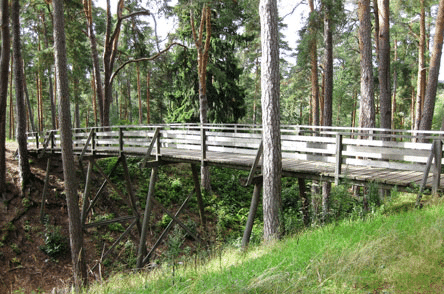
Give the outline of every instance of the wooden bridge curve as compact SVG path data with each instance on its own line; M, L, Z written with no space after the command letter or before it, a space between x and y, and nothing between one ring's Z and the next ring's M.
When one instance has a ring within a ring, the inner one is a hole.
M84 230L117 222L126 224L126 229L101 257L91 270L95 269L134 227L138 229L139 242L137 256L137 268L142 268L149 260L174 223L180 225L188 234L201 243L206 243L184 225L178 217L192 195L196 194L202 226L205 232L204 208L198 178L197 165L210 165L249 170L249 176L244 185L254 184L253 196L242 242L243 247L248 245L261 190L262 130L259 126L245 125L228 125L171 124L167 125L137 126L113 126L104 130L100 128L74 129L72 138L74 151L80 163L84 160L88 160L88 164L81 216L81 222ZM421 186L419 196L425 188L431 188L433 193L442 189L441 170L444 132L429 132L415 133L400 130L392 131L377 129L361 129L302 126L281 126L282 164L283 175L305 179L334 182L338 184L343 181L362 185L369 182L388 187L396 186L400 189L415 188ZM180 163L191 163L194 186L193 192L188 196L175 214L168 211L154 196L157 169L161 164ZM95 222L88 218L103 189L107 183L123 198L129 197L128 205L132 212L127 215L120 215L115 219ZM137 206L126 162L126 156L136 156L142 159L142 165L152 168L149 189L143 214ZM48 157L45 186L47 186L51 157L61 155L60 136L59 131L50 131L42 135L35 133L28 133L28 149L31 154ZM147 231L153 204L160 207L162 211L171 217L171 221L148 252L146 246ZM127 191L120 190L109 178L118 164L123 164ZM94 161L101 157L119 157L110 174L106 175ZM93 198L91 191L90 175L94 165L105 180ZM430 143L417 143L412 141L419 136ZM45 187L42 198L42 212L45 204Z
M404 188L417 188L423 184L435 192L443 188L441 168L444 132L418 132L398 130L368 129L329 127L299 126L281 126L282 161L283 175L294 177L325 181L337 182L344 180L354 184L376 183L382 186ZM134 126L114 126L105 131L100 128L73 129L73 144L75 153L80 159L91 156L98 157L118 156L122 154L141 157L149 167L174 162L185 162L227 167L237 169L250 170L250 184L255 171L260 171L262 130L260 126L225 124L170 124L166 125ZM33 133L28 134L28 148L31 153L45 154L61 154L59 131L49 131L43 136ZM413 141L420 136L430 143L418 143Z

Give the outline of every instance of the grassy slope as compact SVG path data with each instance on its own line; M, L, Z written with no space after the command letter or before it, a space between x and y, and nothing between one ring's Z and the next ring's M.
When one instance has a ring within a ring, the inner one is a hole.
M444 293L444 203L437 203L420 210L402 211L398 213L386 212L398 209L393 205L383 213L374 214L366 220L344 221L304 232L276 243L256 247L243 254L237 249L226 250L202 266L197 266L192 262L187 266L173 271L169 268L154 273L122 274L117 275L102 285L96 285L90 289L88 293L415 293Z

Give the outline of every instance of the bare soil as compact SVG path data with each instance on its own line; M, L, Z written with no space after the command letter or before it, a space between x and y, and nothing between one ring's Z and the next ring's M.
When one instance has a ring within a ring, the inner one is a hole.
M51 258L39 249L44 243L44 226L40 221L40 207L44 181L46 164L45 160L32 160L31 168L35 178L22 196L20 189L20 182L18 160L14 155L17 148L16 143L6 143L7 193L0 203L0 293L38 293L51 292L53 288L65 288L71 283L71 260L69 254L56 259ZM68 236L68 229L66 203L62 197L63 185L61 172L56 162L51 174L45 213L49 216L49 223L61 227L61 234Z
M40 213L47 160L30 157L31 168L34 178L31 185L21 194L18 160L15 154L18 144L9 142L6 144L7 192L3 199L0 195L0 293L62 293L72 285L72 265L69 250L63 255L53 259L42 251L41 247L45 242L45 232L49 226L61 228L61 233L68 241L68 217L63 182L63 171L60 159L52 158L45 208L46 222L41 224ZM126 253L124 248L115 250L112 265L102 264L93 271L92 269L97 263L104 251L120 236L121 232L110 232L100 228L89 229L84 236L84 245L90 282L104 278L114 270L124 269L130 265L126 259L136 252ZM124 200L116 201L108 197L101 197L105 198L95 206L94 211L95 215L102 215L106 212L117 216L128 215L128 206ZM161 231L155 228L149 232L148 246L152 245ZM153 214L153 223L159 222L163 215L158 208L154 207ZM93 178L93 194L98 190L103 179L99 178ZM126 239L138 244L138 237L134 228ZM193 212L185 214L184 218L192 219L198 224L199 218L197 213ZM168 245L163 244L155 251L154 256L161 256ZM187 238L183 246L193 247L193 239ZM170 206L171 211L177 211L179 204ZM207 226L215 226L211 220L207 220ZM105 194L112 195L109 189ZM106 241L104 236L111 240ZM80 170L77 165L76 170Z

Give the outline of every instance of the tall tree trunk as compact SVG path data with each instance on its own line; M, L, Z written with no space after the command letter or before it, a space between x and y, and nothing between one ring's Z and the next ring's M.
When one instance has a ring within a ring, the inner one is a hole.
M263 202L264 224L264 240L270 240L278 238L283 234L282 223L281 178L282 168L280 126L280 102L279 104L280 90L279 57L278 28L278 13L276 0L260 0L259 9L261 28L261 43L262 51L261 72L262 104L263 150Z
M426 45L425 9L424 0L420 0L421 9L420 18L420 31L418 53L418 64L417 85L417 89L415 103L415 111L414 130L419 130L420 124L421 122L422 110L424 103L424 99L426 83L425 53Z
M424 102L424 107L420 125L420 130L431 130L432 123L435 105L436 96L439 73L440 63L441 59L443 42L444 24L444 0L440 0L439 4L437 20L436 21L435 32L432 55L430 63L430 67L426 90ZM444 129L444 119L443 124L441 129Z
M80 128L81 123L80 118L80 110L79 99L80 95L79 86L79 81L77 77L74 77L73 81L74 85L74 92L73 90L74 96L74 104L75 102L74 109L74 128Z
M93 64L93 75L95 79L94 87L97 104L99 111L100 122L103 126L103 103L104 97L102 85L102 80L100 70L100 65L98 52L97 48L97 44L94 27L92 16L92 0L83 0L84 12L86 17L87 23L87 30L90 41L91 52ZM97 116L97 110L94 115ZM97 124L97 118L96 120L96 126Z
M391 111L392 113L391 104L391 96L390 73L390 31L389 14L390 16L389 0L378 0L379 4L379 19L380 29L377 41L379 45L379 53L378 51L379 63L378 69L379 77L380 101L380 119L381 127L387 129L391 129Z
M147 75L147 80L146 84L147 88L147 123L149 126L150 122L150 102L151 98L150 85L151 72L152 71L148 70Z
M23 65L20 61L22 60L21 55L20 25L19 14L20 16L20 7L19 0L13 0L11 12L13 39L13 51L15 63L14 70L14 76L16 96L17 124L17 137L21 183L23 193L32 176L28 159L26 128L26 110L24 98L23 83Z
M93 70L91 79L92 93L93 91L92 97L92 101L94 117L94 122L95 122L94 126L96 127L100 124L98 124L99 120L98 119L97 100L97 89L96 85L95 70L94 72Z
M137 91L138 95L139 109L139 124L142 124L143 122L143 118L142 101L141 93L140 76L140 69L139 64L136 65L137 73Z
M48 71L48 83L49 81L48 89L49 97L51 108L51 125L53 130L57 129L56 120L56 109L54 99L54 95L52 79L52 71L51 66L49 66ZM46 24L45 14L42 11L41 16L42 24L44 31L44 39L45 49L48 50L49 48L49 43ZM48 8L49 10L49 5Z
M54 41L55 63L57 70L57 81L58 87L57 96L59 100L59 113L62 155L65 190L68 210L70 238L75 290L79 293L81 285L87 281L83 247L83 234L80 216L80 211L78 203L77 187L76 176L74 167L74 157L72 143L72 139L69 90L67 69L66 46L64 26L63 0L53 0L54 14Z
M311 110L312 124L316 126L319 125L319 96L318 73L317 50L317 37L316 39L317 31L317 26L315 18L315 12L313 0L309 0L310 12L311 13L310 18L310 48L311 70Z
M128 18L140 15L150 15L149 11L146 10L135 12L125 16L123 14L124 8L124 0L119 0L117 4L117 9L116 13L117 19L113 30L112 23L113 16L111 15L110 0L107 0L106 25L106 29L104 46L103 61L104 76L103 87L103 100L102 109L103 117L102 126L110 126L110 104L112 100L112 77L114 65L118 51L118 46L120 35L122 22Z
M193 37L198 53L198 66L199 88L200 121L202 125L208 124L208 119L207 115L208 109L208 103L206 90L207 72L211 35L211 8L205 3L202 9L201 20L198 33L196 32L193 15L191 11L191 24ZM201 167L201 184L205 191L211 190L209 166L203 165ZM204 29L206 29L205 42L203 39Z
M253 115L252 119L253 121L253 125L256 125L257 123L257 104L258 98L260 95L260 69L259 58L257 57L255 61L256 65L255 76L255 93L253 99Z
M132 110L131 92L131 81L130 76L128 73L127 76L127 112L128 115L127 120L128 118L131 125L133 121Z
M324 42L325 46L324 61L324 94L323 123L324 126L332 126L332 118L333 86L333 51L332 28L332 3L330 0L326 1L324 0L323 5L325 10L324 13ZM327 219L329 210L329 206L331 190L331 182L324 182L322 186L322 210L323 214L322 216L324 223Z
M397 110L397 106L396 102L397 98L397 93L398 79L397 68L398 67L394 66L393 71L393 79L392 108L392 123L391 127L392 129L396 129L395 120L395 115ZM395 38L394 45L394 63L396 64L398 60L398 52L397 41Z
M36 71L36 81L35 79L36 87L37 105L37 119L38 131L40 132L44 131L42 129L42 123L41 112L40 107L41 109L40 94L40 89L39 91L40 85L39 79L39 75Z
M359 42L361 59L360 63L361 69L361 98L359 118L359 127L364 128L372 128L375 124L375 114L374 91L372 58L371 35L370 6L370 0L359 0L358 5L358 14L360 26L359 27Z
M15 136L15 115L14 111L13 92L13 84L12 86L13 78L13 69L14 63L12 54L10 54L11 56L10 72L9 91L9 103L10 107L9 111L10 115L9 128L9 137L11 140L16 137ZM34 131L36 131L35 128Z
M24 92L25 96L29 119L28 122L30 122L32 132L35 132L36 130L33 113L32 111L32 107L29 96L28 91L26 80L26 74L24 71L23 84ZM22 58L22 65L23 69L25 68L24 61Z
M8 93L9 62L10 58L10 42L9 19L9 5L8 0L1 0L1 46L0 69L0 197L3 197L6 190L6 164L5 160L6 148L6 112Z

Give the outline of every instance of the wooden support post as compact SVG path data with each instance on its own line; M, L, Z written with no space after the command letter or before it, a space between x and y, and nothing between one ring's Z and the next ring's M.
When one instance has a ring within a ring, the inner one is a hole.
M127 188L130 198L130 202L133 213L133 214L136 218L136 223L139 234L141 234L141 229L140 216L137 210L136 204L136 200L133 189L132 190L131 178L130 178L127 164L126 157L123 153L121 156L122 158L122 162Z
M249 213L245 230L243 235L242 244L242 248L244 249L248 246L254 222L254 218L256 213L259 202L259 198L261 193L263 183L262 178L256 182L254 186L253 196L251 202Z
M47 162L46 172L45 177L44 186L43 190L42 197L40 212L40 220L43 225L44 219L44 214L46 198L49 182L49 175L51 163L51 157L48 157Z
M146 264L154 251L154 249L155 251L160 244L160 243L164 238L171 228L174 223L174 220L171 220L160 236L155 243L147 255L143 260L143 263L141 264ZM194 191L190 193L181 206L178 210L175 215L177 218L191 197Z
M100 263L104 262L103 261L114 248L120 243L123 238L127 236L136 223L137 220L135 219L121 235L111 246L107 251L107 252L102 255L99 262L92 267L91 270L92 272Z
M427 161L425 170L423 175L423 179L421 184L420 189L418 193L416 202L415 206L418 208L422 207L420 202L422 198L423 191L424 191L426 186L428 177L433 160L435 152L434 153L435 147L435 142L432 143L432 144L430 156L429 156Z
M88 208L85 215L87 215L97 201L108 181L108 179L107 178L111 176L113 174L117 167L120 162L121 158L119 158L111 170L108 177L105 177L105 179L95 196L88 207ZM94 159L91 159L91 162L94 166L95 164Z
M94 133L94 129L93 128L90 132L88 137L83 148L81 153L79 157L79 161L81 162L86 151L91 141L92 140L93 140Z
M94 164L97 170L101 175L103 177L104 177L109 184L113 189L116 193L117 192L122 199L125 199L125 195L111 180L98 165L94 162ZM129 204L130 207L131 205L131 203L127 203Z
M441 169L442 155L442 149L443 145L441 139L436 139L438 140L434 140L433 150L434 156L434 164L433 179L432 190L432 194L437 195L440 184Z
M83 204L81 214L81 222L82 226L84 225L86 221L87 213L89 205L90 204L88 200L89 198L88 196L90 192L91 180L92 169L93 165L91 161L89 161L88 166L86 177L85 190L84 188L83 199Z
M191 164L192 174L193 177L194 187L196 194L199 208L200 220L204 231L206 232L206 221L204 211L204 206L201 191L198 175L199 172L197 167L195 164Z
M148 148L145 156L142 160L142 168L144 168L146 167L146 163L148 159L151 155L152 150L156 141L159 142L159 136L160 128L157 127L155 130L153 137ZM157 161L160 153L156 151L156 159ZM157 150L161 149L159 148L161 147L157 147Z
M335 185L338 185L339 183L339 177L341 173L342 165L342 155L343 147L342 143L343 135L338 133L336 135L336 156L335 175Z
M261 140L255 159L255 160L252 166L246 183L244 186L248 186L251 185L252 182L254 177L254 174L256 170L259 163L261 157L263 153L263 141Z
M146 201L145 208L144 216L142 224L142 231L140 236L140 240L138 250L137 262L136 267L138 269L142 268L144 264L143 262L143 258L145 254L146 250L146 238L148 230L149 220L152 207L152 199L154 194L155 184L157 176L158 168L156 167L152 169L148 193Z
M298 178L299 194L301 199L302 207L302 213L303 221L305 226L308 226L310 222L309 203L308 198L307 200L306 186L305 179L303 178Z
M152 197L151 201L153 201L155 205L159 206L164 213L165 213L184 229L187 233L188 234L196 240L200 242L201 244L205 244L203 240L201 239L195 234L181 221L175 216L168 211L162 204L155 199L155 197Z
M36 149L38 153L39 145L39 133L37 132L35 132L36 144Z

